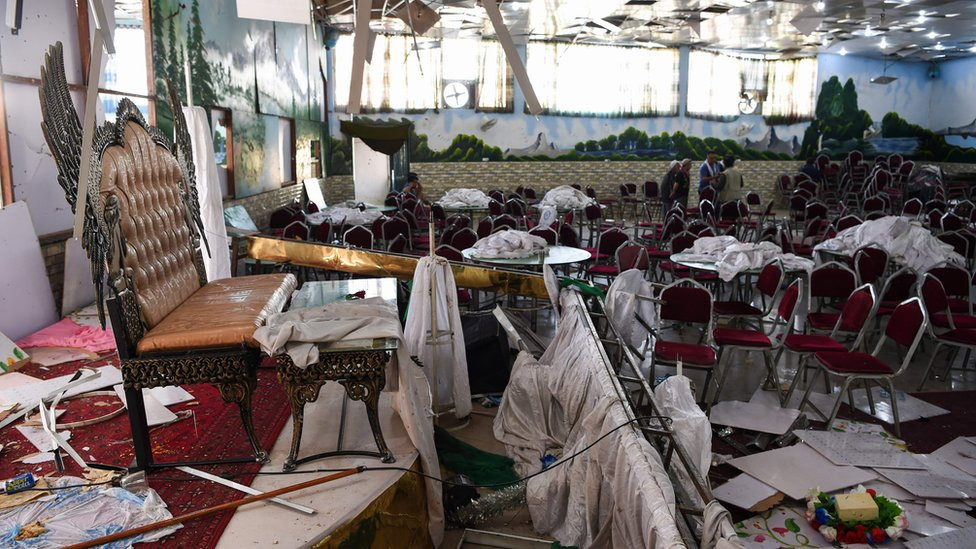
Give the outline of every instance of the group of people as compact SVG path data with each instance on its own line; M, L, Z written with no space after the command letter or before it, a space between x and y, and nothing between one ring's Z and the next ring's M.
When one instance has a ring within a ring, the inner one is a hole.
M736 166L736 159L730 155L719 161L716 151L708 151L706 159L699 168L698 181L698 191L700 195L708 186L717 189L717 203L741 199L741 192L744 186L744 178ZM660 195L663 211L667 211L677 203L687 208L690 185L690 173L692 161L687 158L681 161L673 160L661 182Z

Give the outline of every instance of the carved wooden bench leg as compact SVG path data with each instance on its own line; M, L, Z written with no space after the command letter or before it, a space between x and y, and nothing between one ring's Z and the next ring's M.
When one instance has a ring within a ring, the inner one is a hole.
M290 452L283 466L283 471L293 471L297 465L298 455L300 450L304 419L304 408L307 403L317 400L321 388L324 382L302 383L295 381L285 384L287 396L292 410L293 428Z
M261 447L255 432L252 419L251 406L252 396L256 388L256 378L248 378L248 379L216 385L224 401L237 404L240 412L242 421L256 460L265 464L269 459L268 453Z

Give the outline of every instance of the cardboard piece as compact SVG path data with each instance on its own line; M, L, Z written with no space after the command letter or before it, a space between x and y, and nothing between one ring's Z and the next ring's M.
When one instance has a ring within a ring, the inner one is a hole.
M416 0L404 4L401 8L394 12L394 15L401 20L418 35L423 35L440 20L439 14L433 9L429 7L423 2Z
M922 498L939 498L962 499L968 497L965 486L959 486L959 481L936 475L928 471L912 471L897 469L874 468L875 470L890 481L911 493Z
M786 433L799 415L799 411L795 409L768 406L764 404L754 402L730 401L723 401L713 406L709 416L710 423L714 424L780 435Z
M741 474L726 483L712 490L714 498L747 510L753 510L758 505L780 493L776 489L747 474Z
M16 341L58 321L58 316L40 246L26 202L15 202L0 210L0 247L3 259L0 264L0 331L12 340Z
M793 432L804 442L819 452L835 464L868 467L879 467L913 469L924 469L925 467L914 455L896 448L880 435L828 431L796 430Z
M816 451L805 444L801 443L792 446L732 459L729 464L757 478L794 499L800 500L805 499L810 490L819 487L822 491L831 492L869 481L877 477L872 471L846 466L839 466L832 463Z
M971 517L964 512L952 509L944 505L928 499L925 503L925 508L926 512L948 521L960 527L967 527L976 526L976 518Z
M225 209L223 212L225 225L229 227L249 231L258 232L258 228L246 210L242 205L236 205Z
M932 455L940 458L960 470L970 475L976 476L976 445L969 438L959 437L935 451Z
M50 435L42 427L36 427L19 425L15 428L33 445L41 452L50 452L55 449L55 444ZM57 433L63 440L68 441L71 437L71 430L58 430Z
M31 359L28 354L2 333L0 333L0 369L3 372L10 372L17 369L27 363Z
M43 366L52 366L69 362L84 360L93 360L98 358L98 354L85 349L72 347L33 347L31 350L31 355L30 359L32 363Z
M958 529L920 539L905 542L905 546L909 549L956 549L964 547L970 547L974 538L976 538L976 527L967 527L969 528Z

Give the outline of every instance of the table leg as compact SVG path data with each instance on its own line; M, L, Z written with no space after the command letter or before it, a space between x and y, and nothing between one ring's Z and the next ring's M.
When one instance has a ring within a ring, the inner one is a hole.
M381 377L364 380L345 380L339 381L345 388L350 399L362 401L365 405L368 419L378 451L382 455L381 460L385 463L395 462L394 456L385 443L378 417L378 405L379 395L385 384L385 375Z
M292 409L293 429L290 452L283 466L283 471L290 471L295 469L298 455L300 448L303 426L305 404L316 400L323 383L314 382L308 383L286 382L285 386L288 399Z

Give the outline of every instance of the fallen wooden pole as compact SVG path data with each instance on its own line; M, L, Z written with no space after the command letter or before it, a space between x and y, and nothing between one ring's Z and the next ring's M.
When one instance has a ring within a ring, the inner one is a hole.
M250 503L267 499L306 488L323 484L362 472L366 468L359 467L349 469L323 477L292 485L258 495L251 496L185 514L180 516L119 532L98 538L67 546L66 549L87 549L149 532L236 508Z

